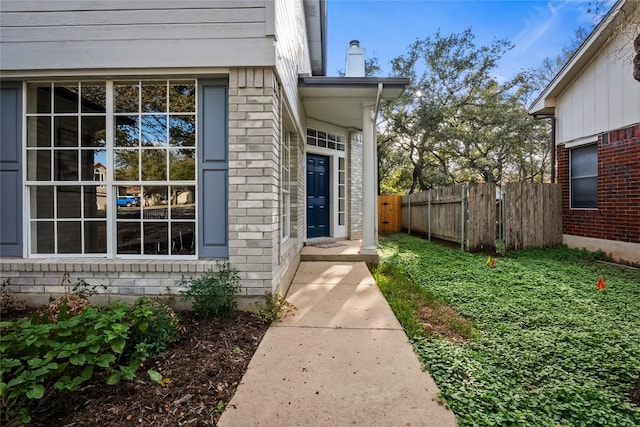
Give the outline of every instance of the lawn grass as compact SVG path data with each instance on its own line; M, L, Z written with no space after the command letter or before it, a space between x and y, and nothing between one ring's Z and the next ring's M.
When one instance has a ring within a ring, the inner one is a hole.
M411 280L408 276L400 267L387 263L382 263L373 272L375 280L404 329L408 336L415 338L435 338L442 337L455 342L462 342L477 337L477 332L473 323L461 316L443 300L437 297L427 288Z
M381 239L381 260L387 276L404 275L406 281L422 287L426 292L416 290L396 294L398 300L407 299L407 303L393 302L392 307L405 305L404 313L398 319L410 318L411 308L421 306L415 300L446 302L471 321L473 338L459 343L420 332L420 325L405 326L418 355L439 386L442 397L455 413L460 426L517 425L540 426L640 426L640 408L629 403L629 394L640 372L640 270L600 263L585 252L560 248L514 252L497 260L495 269L486 264L487 255L465 253L417 238L397 234ZM600 274L607 285L602 291L595 287Z

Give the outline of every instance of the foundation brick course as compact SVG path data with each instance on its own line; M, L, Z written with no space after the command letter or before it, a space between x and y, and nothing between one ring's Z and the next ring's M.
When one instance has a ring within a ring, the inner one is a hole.
M106 286L107 290L97 289L98 292L119 295L157 295L167 293L167 287L174 293L178 293L182 288L177 284L183 277L190 277L208 270L216 270L215 260L181 261L151 260L121 260L87 259L81 264L75 259L70 259L64 262L58 259L53 263L48 259L28 259L14 260L0 259L0 281L8 280L10 290L25 293L34 293L57 294L71 291L71 285L80 279L94 286ZM86 265L99 266L99 270L95 269L85 270ZM144 266L155 271L142 271Z

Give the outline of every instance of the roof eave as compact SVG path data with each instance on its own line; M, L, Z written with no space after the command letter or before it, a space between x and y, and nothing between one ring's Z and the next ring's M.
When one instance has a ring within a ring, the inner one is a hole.
M312 77L300 77L298 81L298 87L312 87L359 88L376 87L381 83L388 88L393 88L404 89L410 84L410 79L402 77L320 77L314 76Z
M597 51L598 51L607 43L615 25L621 10L624 11L624 6L628 4L632 7L637 7L640 2L636 2L625 0L619 0L585 40L547 86L534 101L529 109L529 114L535 115L544 114L553 114L555 103L555 99L552 102L554 107L550 107L547 99L556 98L582 70L592 59Z
M398 98L410 82L408 78L351 77L301 77L298 82L298 86L301 99L307 118L313 119L345 128L356 129L362 129L362 106L367 105L378 105L380 99L392 100Z
M327 59L327 11L326 0L304 0L305 21L307 34L308 45L311 64L312 74L318 76L322 76L326 75Z
M532 116L552 115L555 113L556 101L556 97L549 97L545 98L539 98L529 109L529 114L534 115Z

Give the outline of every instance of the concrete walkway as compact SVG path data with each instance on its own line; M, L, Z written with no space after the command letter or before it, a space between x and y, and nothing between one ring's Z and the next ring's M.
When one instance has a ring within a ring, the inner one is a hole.
M297 314L272 325L262 340L233 398L219 421L219 426L431 426L444 427L456 425L453 413L437 403L437 389L429 374L421 371L420 364L403 330L363 262L301 262L286 299L297 307Z

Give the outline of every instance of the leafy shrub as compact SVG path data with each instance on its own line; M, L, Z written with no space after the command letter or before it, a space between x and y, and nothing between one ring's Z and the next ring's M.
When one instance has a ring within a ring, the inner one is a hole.
M16 414L21 414L21 422L28 422L29 418L25 410L28 399L39 399L55 389L63 391L76 389L82 383L92 378L96 368L105 370L110 374L108 382L116 380L112 376L122 370L126 377L132 376L130 367L116 365L117 358L123 351L130 328L125 319L126 311L124 307L116 307L102 311L92 306L79 315L68 318L60 317L57 323L48 323L37 317L33 319L20 319L15 322L5 322L1 324L0 353L2 357L0 364L0 395L2 399L2 418L8 420Z
M218 272L208 271L198 278L182 279L178 284L187 288L183 295L183 300L193 300L193 310L200 316L205 318L218 317L232 317L237 311L237 302L234 295L240 290L239 281L239 276L237 270L231 268L228 262L217 262Z
M137 352L151 356L159 354L165 351L169 343L177 341L180 337L179 318L171 308L157 300L144 298L139 298L131 309L130 317L133 327L130 342L125 350L126 355L131 349Z
M71 284L71 293L80 297L89 299L88 298L95 295L99 293L99 289L106 290L108 286L102 285L92 285L80 278L75 283Z
M106 308L88 307L80 314L69 317L63 306L57 318L57 322L50 322L47 316L35 316L31 319L24 318L13 322L0 322L0 378L1 420L8 422L15 419L25 424L31 420L28 411L31 402L51 395L57 391L62 392L75 390L83 383L90 380L96 371L105 372L107 384L116 384L123 379L132 380L142 362L151 355L164 350L166 343L161 340L177 340L177 318L160 304L146 300L140 300L132 307L115 302Z
M22 312L26 309L26 305L24 301L16 297L10 293L9 289L10 283L10 279L6 279L1 285L0 296L0 314L4 316L10 314Z
M296 308L284 298L278 294L274 294L268 291L265 295L265 300L255 303L259 315L263 320L271 322L278 321L292 314L296 311Z

